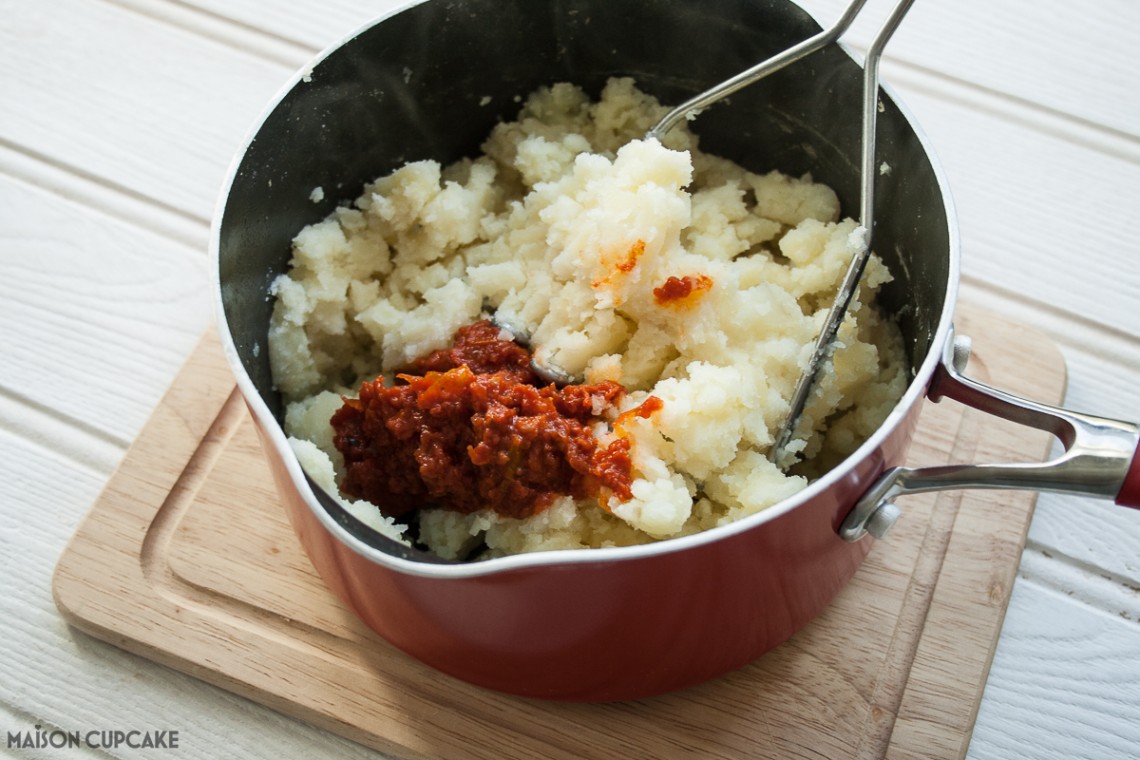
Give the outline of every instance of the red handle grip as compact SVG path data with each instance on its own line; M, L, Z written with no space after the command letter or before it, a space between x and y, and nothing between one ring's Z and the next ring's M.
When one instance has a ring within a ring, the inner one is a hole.
M1116 505L1140 509L1140 446L1133 457L1121 488L1115 500Z

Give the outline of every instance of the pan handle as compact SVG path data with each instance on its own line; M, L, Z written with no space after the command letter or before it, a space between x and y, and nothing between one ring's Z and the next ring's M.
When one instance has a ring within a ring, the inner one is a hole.
M1114 500L1117 505L1140 508L1140 425L1088 415L1023 399L964 376L971 341L965 336L951 337L944 350L941 362L928 391L928 397L936 402L949 398L1005 419L1051 433L1059 439L1065 448L1059 457L1042 463L951 465L919 468L897 467L886 470L855 506L838 529L841 537L848 541L856 541L868 534L883 537L902 513L893 501L903 495L950 489L1008 489L1046 491L1088 495Z

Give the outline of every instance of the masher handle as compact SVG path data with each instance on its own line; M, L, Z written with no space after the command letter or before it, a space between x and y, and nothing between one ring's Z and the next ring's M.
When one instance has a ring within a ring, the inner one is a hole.
M818 337L808 364L801 374L789 405L789 410L775 440L771 456L772 461L783 468L792 464L785 455L785 448L792 440L811 391L815 386L823 368L831 362L836 336L856 291L871 253L874 224L874 208L876 137L879 96L879 62L884 48L915 0L900 0L870 46L864 65L862 127L860 225L864 234L859 248L854 254Z
M879 89L878 68L883 49L915 0L900 0L872 42L865 59L863 89L860 224L864 232L861 247L854 255L815 345L810 361L800 377L790 403L789 410L772 449L772 460L782 466L792 463L782 461L784 449L792 439L809 395L816 383L822 367L830 363L836 335L856 290L870 255L871 237L874 225L875 141L877 122ZM853 0L836 23L812 37L697 95L673 109L647 132L647 138L660 139L681 120L691 118L713 103L835 42L846 32L867 1Z
M849 27L865 4L867 0L853 0L838 21L829 28L702 92L674 108L658 121L647 133L646 137L660 139L682 120L696 116L702 110L733 93L829 45L839 39Z

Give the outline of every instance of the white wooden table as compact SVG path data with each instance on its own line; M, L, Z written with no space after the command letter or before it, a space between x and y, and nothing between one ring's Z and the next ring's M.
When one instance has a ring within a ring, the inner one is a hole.
M33 730L178 730L182 757L371 757L375 753L69 630L52 605L50 576L63 547L210 320L207 230L225 169L250 125L282 83L316 53L398 0L53 0L0 0L0 578L0 733ZM964 251L963 299L1044 329L1061 345L1069 370L1068 407L1133 420L1140 418L1140 238L1135 229L1140 207L1140 3L1126 0L1012 2L921 0L891 44L882 72L927 130L946 168L958 207ZM1045 495L1040 500L968 754L974 758L1125 758L1140 754L1140 513L1078 498ZM849 40L864 46L890 4L876 0ZM804 2L825 24L835 19L847 0ZM12 750L31 758L99 754L85 750ZM124 758L157 751L119 749Z

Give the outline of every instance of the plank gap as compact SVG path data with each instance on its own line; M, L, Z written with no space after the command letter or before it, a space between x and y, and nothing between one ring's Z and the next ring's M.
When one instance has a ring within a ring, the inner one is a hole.
M28 146L18 144L0 136L0 172L16 181L50 193L65 200L154 233L203 254L208 248L210 220L196 215L78 167L50 157Z
M884 81L926 93L937 98L1017 125L1022 128L1067 141L1127 163L1140 165L1140 136L1008 92L956 77L905 59L883 61Z
M64 414L8 388L0 386L0 429L33 445L63 457L85 470L104 478L112 472L129 446L129 442L86 422Z
M1053 547L1046 547L1030 540L1026 545L1018 575L1019 580L1032 583L1066 596L1071 600L1132 623L1140 623L1140 588L1134 580L1062 552Z
M149 19L207 39L247 55L251 54L277 64L296 69L317 53L319 49L303 42L179 0L164 0L157 2L142 0L102 0L108 4Z
M989 299L1000 304L1008 313L1010 305L1029 314L1013 314L1024 322L1033 324L1050 335L1051 339L1060 346L1080 349L1087 354L1126 367L1140 366L1140 336L1124 328L1099 322L1078 312L1028 296L1017 290L969 276L962 276L961 283L972 291L985 294Z

